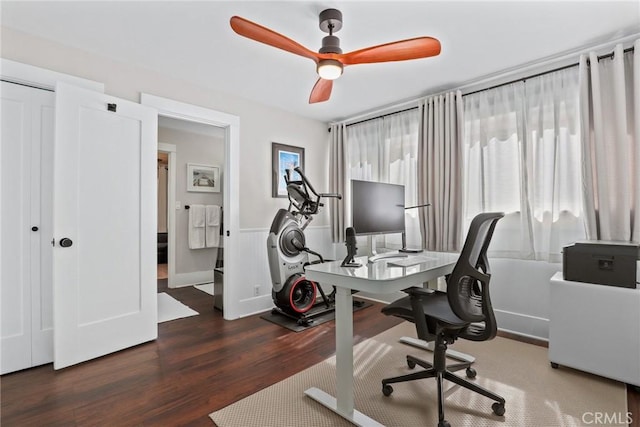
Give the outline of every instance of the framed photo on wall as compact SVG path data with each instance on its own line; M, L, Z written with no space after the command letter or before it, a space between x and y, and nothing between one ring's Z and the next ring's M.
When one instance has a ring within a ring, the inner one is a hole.
M220 192L220 169L218 166L187 163L187 191L192 192Z
M292 170L299 165L304 171L304 148L276 143L272 143L272 197L276 197L287 198L286 184L284 177L287 169L291 169L291 179L296 180L301 179L300 175Z

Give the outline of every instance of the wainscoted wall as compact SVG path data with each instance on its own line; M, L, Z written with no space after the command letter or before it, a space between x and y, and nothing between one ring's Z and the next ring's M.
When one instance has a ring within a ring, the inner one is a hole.
M191 286L197 284L202 284L209 283L213 282L214 278L214 270L207 270L205 271L198 271L186 273L176 273L174 277L174 287L182 287Z
M492 301L500 329L518 334L547 340L549 333L549 293L551 276L562 269L561 264L511 259L503 259L491 258L490 263L492 272L491 289ZM238 283L224 286L237 286L241 291L240 299L242 316L253 314L270 310L273 306L271 295L271 282L267 258L266 242L269 230L265 229L241 229L240 245L246 268L241 268L242 274ZM346 253L344 243L332 244L329 226L310 226L305 231L308 247L320 253L327 259L342 259ZM394 299L399 296L395 294L380 296L379 300ZM255 293L255 286L259 286L257 297ZM366 253L359 249L360 254Z
M550 282L550 278L557 272L562 270L562 264L512 259L489 259L492 273L491 286L492 301L498 324L499 329L513 332L519 334L548 340L549 332Z
M267 256L267 239L270 229L241 229L239 243L242 260L240 264L245 263L245 268L241 268L237 283L225 283L225 286L237 286L240 303L238 309L241 317L270 310L273 306L271 291L272 287ZM310 249L320 253L324 258L333 259L333 246L331 242L329 226L310 226L305 229L306 244ZM310 255L310 259L313 260L317 258Z
M532 337L543 340L548 340L549 334L550 279L556 272L561 270L561 264L554 264L536 261L490 258L490 264L492 276L490 285L492 302L499 329L520 335ZM400 292L396 294L359 294L382 302L389 303L407 294Z

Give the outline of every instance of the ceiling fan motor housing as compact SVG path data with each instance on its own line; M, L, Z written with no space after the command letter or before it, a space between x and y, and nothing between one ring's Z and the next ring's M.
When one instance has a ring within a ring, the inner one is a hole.
M336 36L330 35L324 37L322 41L322 46L319 50L319 53L338 53L338 54L342 53L340 46L340 39Z

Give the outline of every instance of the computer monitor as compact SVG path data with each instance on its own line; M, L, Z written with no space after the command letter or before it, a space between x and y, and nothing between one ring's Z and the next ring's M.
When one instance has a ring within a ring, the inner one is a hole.
M352 225L357 235L370 235L394 233L405 233L405 213L404 204L405 191L403 185L357 180L351 180L352 210Z

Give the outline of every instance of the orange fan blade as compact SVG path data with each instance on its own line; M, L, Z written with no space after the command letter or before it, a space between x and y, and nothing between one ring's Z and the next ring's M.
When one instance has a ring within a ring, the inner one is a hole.
M327 101L331 94L333 84L333 80L328 80L319 78L313 88L309 100L309 104Z
M339 59L344 65L350 65L368 63L374 63L396 61L401 61L429 57L438 55L441 51L441 47L440 43L437 39L429 37L419 37L366 48L341 55Z
M318 54L308 49L296 42L274 31L245 19L234 15L230 20L230 24L232 28L237 34L262 43L314 60L316 63L318 60Z

